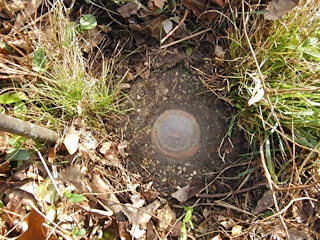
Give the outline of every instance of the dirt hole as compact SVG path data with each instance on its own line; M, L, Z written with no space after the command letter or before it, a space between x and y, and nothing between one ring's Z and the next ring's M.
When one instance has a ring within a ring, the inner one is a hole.
M163 72L155 72L147 79L138 80L131 89L129 95L135 106L135 111L123 118L121 124L125 139L131 139L131 145L129 151L129 170L140 174L148 181L153 181L155 187L165 195L169 195L180 187L197 182L204 182L207 173L219 171L238 160L238 155L245 152L247 144L237 127L233 127L231 136L227 136L231 119L235 111L228 105L218 99L211 93L206 90L197 75L183 67L177 67ZM181 137L179 141L186 141L190 148L178 147L175 153L169 152L170 143L160 143L155 140L155 130L151 127L159 125L159 119L163 120L164 116L173 111L186 116L182 117L173 116L171 120L178 121L170 126L179 130L179 124L195 128L186 134L193 134L195 139L189 139ZM201 131L197 137L196 131ZM187 121L186 118L195 118Z

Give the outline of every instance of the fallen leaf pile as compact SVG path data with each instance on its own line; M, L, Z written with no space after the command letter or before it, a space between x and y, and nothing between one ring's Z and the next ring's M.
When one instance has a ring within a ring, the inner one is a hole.
M47 240L55 240L58 238L51 237L47 237L45 233L43 223L45 223L45 219L38 211L33 208L32 208L30 212L24 221L25 222L27 226L27 230L16 239L19 240L28 240L32 239L43 240L49 239Z
M0 4L0 54L1 58L0 69L0 80L10 80L21 81L24 75L33 75L28 67L18 67L14 64L17 62L25 63L20 66L28 66L27 57L25 56L31 52L28 42L21 33L23 32L22 26L29 20L30 16L33 16L42 2L42 1L37 0L33 1L1 1ZM15 55L14 59L7 57L5 57L11 55Z
M227 3L223 0L202 0L198 1L190 0L183 0L182 3L193 12L195 16L201 19L211 22L218 16L218 12L216 11L212 11L211 9L212 5L215 5L221 7L221 8L225 6L226 4Z
M92 132L86 129L84 119L75 119L64 137L63 145L55 151L51 150L49 155L42 155L53 166L49 169L55 177L53 182L40 162L25 161L24 165L15 170L8 183L1 183L1 197L4 201L3 216L9 229L15 229L11 234L18 235L18 239L45 239L49 236L49 239L57 239L60 235L66 239L71 239L70 234L82 234L90 240L107 233L125 239L140 239L157 231L164 236L169 233L176 220L175 214L166 203L152 188L152 182L142 185L139 177L129 173L123 168L121 159L126 156L127 140L117 143L113 141L98 142ZM82 226L85 221L87 223L85 230ZM25 215L24 225L20 225ZM31 205L31 210L28 214L28 209ZM11 188L12 183L16 188ZM31 159L37 160L36 156Z
M152 182L143 183L141 177L126 171L125 164L129 142L125 140L117 140L110 136L97 137L96 133L86 127L85 119L76 118L66 130L61 144L53 148L39 150L20 166L13 170L9 160L4 160L9 147L7 134L0 132L0 200L0 234L6 238L14 237L19 240L30 239L77 239L81 238L92 239L166 239L170 236L179 238L184 219L177 219L176 213L168 203L153 187ZM45 23L49 23L50 13L41 17L42 24L38 26L38 10L43 1L34 0L32 1L0 1L0 56L0 80L21 81L27 76L37 77L32 70L32 55L35 51L27 40L33 37L32 30L27 34L23 27L31 16L37 29L45 35L48 30ZM129 1L118 7L114 13L122 17L130 29L158 40L171 32L176 26L180 26L167 40L184 39L191 32L187 25L182 22L180 15L170 17L161 13L173 7L168 0L149 0L145 6L139 1ZM244 228L248 224L247 219L252 219L270 210L274 205L273 196L267 190L250 212L231 206L226 202L218 200L197 210L191 220L196 222L196 227L193 232L203 234L220 229L232 238L241 238ZM126 75L127 81L118 85L119 90L131 88L129 82L138 76L142 79L149 79L152 69L168 70L187 57L176 48L172 48L166 51L159 51L159 49L148 49L145 59L135 64L132 73L128 70ZM191 11L198 19L212 23L222 9L226 7L227 1L221 0L183 0L182 5ZM298 5L298 0L269 1L265 19L276 20ZM316 216L312 202L302 201L292 205L291 218L299 223L306 223L310 216ZM105 26L98 26L82 36L87 42L82 51L89 53L102 42L103 37L108 32ZM257 236L265 236L272 232L274 238L286 237L286 232L277 218L273 223L267 222L254 229ZM182 205L195 196L204 186L185 185L170 195L174 201ZM311 239L310 234L302 229L289 228L287 231L292 239ZM212 40L210 45L214 46L214 56L222 62L226 57L227 49ZM260 100L259 83L251 101L255 102ZM135 38L137 46L145 43L143 38ZM214 240L222 239L219 233L215 233ZM187 16L188 10L183 9ZM317 172L309 175L319 175Z

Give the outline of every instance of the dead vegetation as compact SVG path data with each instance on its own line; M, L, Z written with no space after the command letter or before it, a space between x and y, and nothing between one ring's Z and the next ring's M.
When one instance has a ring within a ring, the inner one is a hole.
M20 136L2 132L0 136L0 234L5 239L184 239L318 239L319 219L318 213L319 153L318 135L309 131L296 142L295 130L282 123L281 115L276 115L279 122L272 125L267 121L275 115L269 115L262 125L266 126L268 133L251 131L256 122L244 115L257 116L255 111L246 107L262 101L261 88L269 95L275 88L281 94L281 88L271 87L261 71L256 74L248 68L250 75L256 84L250 96L235 98L234 92L241 95L249 84L242 80L248 76L240 73L240 66L245 64L259 69L257 49L264 47L264 41L272 24L261 18L266 6L260 2L189 1L159 0L122 2L118 1L108 1L104 3L96 1L13 1L0 1L0 104L1 112L58 131L60 138L55 146L38 143ZM113 126L133 107L126 93L138 79L147 80L152 72L160 70L164 72L178 64L198 74L204 85L218 97L238 108L241 118L229 125L238 124L246 133L252 152L242 156L233 164L218 172L207 173L204 186L181 186L169 197L153 187L152 179L147 181L140 175L128 171L129 139L123 139L123 134ZM267 18L277 19L297 5L296 1L278 1L290 3L284 6L274 5ZM314 77L312 92L318 91L319 78ZM315 62L311 69L318 77L319 63ZM247 63L240 52L253 57ZM314 6L311 0L305 4ZM319 99L310 99L313 104ZM313 136L304 141L304 136ZM235 71L239 76L238 80L234 75ZM279 135L272 135L275 130Z

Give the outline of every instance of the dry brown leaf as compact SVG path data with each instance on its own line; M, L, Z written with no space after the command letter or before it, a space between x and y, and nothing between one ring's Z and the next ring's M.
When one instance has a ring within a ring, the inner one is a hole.
M156 200L156 199L159 195L159 193L154 191L148 190L150 191L145 191L141 192L141 195L148 201L152 201Z
M175 237L180 236L181 229L183 225L183 222L182 221L178 221L173 227L170 233L170 236L174 236L172 237L177 236Z
M203 20L207 19L210 22L214 21L212 20L219 14L215 11L206 11L207 9L207 1L205 0L196 0L198 1L190 0L183 0L182 2L187 8L191 10L196 17L198 17ZM210 1L222 7L225 6L226 3L222 0L212 0Z
M276 20L280 18L285 14L292 10L294 7L298 6L299 0L273 0L268 3L268 8L269 12L264 14L265 19L272 20Z
M5 174L10 171L11 167L10 162L10 160L7 160L0 164L0 173Z
M169 206L167 203L162 209L157 210L157 216L159 220L157 227L157 230L160 231L165 231L175 222L176 218L176 216L174 212Z
M160 206L160 202L161 201L157 200L149 204L148 206L144 207L137 207L141 205L141 199L137 198L136 202L133 202L133 204L125 204L124 208L123 209L126 216L128 217L129 221L132 225L131 229L129 231L132 236L133 237L138 239L145 235L146 233L147 225L151 218Z
M307 221L310 216L314 216L313 215L315 211L314 207L310 202L306 202L298 201L293 205L292 210L292 214L298 223L303 223Z
M129 142L125 140L123 141L122 141L119 143L117 147L119 152L122 157L126 157L127 154L124 152L124 149L128 147L129 146Z
M93 193L98 193L97 196L106 207L109 208L116 214L122 211L124 209L123 208L115 193L112 192L112 187L111 189L110 184L104 181L99 174L94 174L92 187L91 185ZM103 193L105 194L100 194Z
M161 9L162 9L167 1L168 0L153 0L155 6Z
M35 13L40 5L43 1L41 0L31 0L26 7L18 16L16 19L14 26L15 29L19 29L27 20L28 19Z
M238 225L234 226L232 229L232 234L231 232L232 237L239 237L237 236L241 235L242 230L242 226Z
M149 1L148 4L149 9L153 12L155 12L158 8L155 6L154 1Z
M309 234L306 229L306 231L301 230L299 229L292 228L288 229L288 230L290 238L291 239L295 240L306 239L313 239L310 234Z
M11 189L6 192L7 196L9 199L9 201L6 206L7 209L13 212L19 212L19 210L17 210L23 206L36 206L36 201L33 195L29 193L22 190L16 189Z
M25 220L26 224L27 222L28 229L16 239L19 240L44 240L48 239L51 240L55 240L58 238L51 237L47 238L45 232L44 234L43 225L44 221L45 223L45 218L41 215L40 215L33 207Z
M220 7L224 7L225 6L227 2L223 0L211 0L211 2L220 6Z
M220 225L224 227L224 228L228 230L236 225L236 223L232 220L234 219L221 215L218 216L218 221Z
M0 11L4 11L9 19L10 19L14 18L14 14L15 14L24 9L25 9L26 5L31 1L28 0L17 0L13 1L0 1Z
M128 3L121 7L117 9L117 11L122 17L127 18L134 14L136 14L139 9L140 9L140 5L134 2L128 2Z
M0 42L0 54L2 55L2 59L3 58L7 57L4 55L8 55L9 53L5 47L5 44L4 44Z
M83 36L83 38L87 41L85 41L86 43L83 49L84 52L89 53L93 51L93 48L99 47L98 46L102 41L104 39L105 35L102 30L101 31L99 27L96 27L90 30L85 32Z
M59 173L59 177L60 177L62 181L68 183L69 186L73 186L77 191L77 192L81 193L86 191L86 185L84 181L85 175L87 174L87 170L86 167L78 164L74 164L74 165L68 167L64 170Z
M192 1L194 0L184 0L182 1L183 5L184 5L193 12L196 17L199 17L203 12L205 8L206 4L206 0Z
M149 19L148 19L138 24L138 23L133 22L129 24L130 29L137 31L143 34L145 34L151 36L156 39L159 40L160 37L163 30L162 23L166 18L163 16L161 15L155 18Z
M157 233L155 229L154 225L152 221L149 221L147 227L146 236L146 240L152 240L157 239Z
M132 238L128 231L127 230L127 223L125 222L120 222L118 223L118 227L119 235L121 240L132 240Z
M219 235L217 235L210 240L222 240L221 236Z
M188 200L189 196L190 189L190 185L186 185L186 186L182 188L171 194L172 197L177 199L178 201L182 203Z
M70 155L73 155L78 149L80 137L80 131L76 130L74 126L72 126L67 133L64 139L63 143L65 146Z
M136 63L135 70L139 76L143 79L148 79L150 76L150 70L143 65L143 63L138 63L137 65Z
M131 85L128 83L123 83L119 84L117 88L119 91L129 89L131 88Z
M80 139L79 143L80 142L78 147L79 153L86 153L91 151L89 150L95 150L98 144L91 131L87 131L83 130L81 132Z
M253 214L256 215L257 215L265 211L269 208L273 206L274 202L273 200L272 191L270 190L266 192L265 192L262 198L258 201L257 205L253 211Z
M101 152L99 153L105 154L111 149L112 143L110 142L106 142L104 143L103 143L99 150Z

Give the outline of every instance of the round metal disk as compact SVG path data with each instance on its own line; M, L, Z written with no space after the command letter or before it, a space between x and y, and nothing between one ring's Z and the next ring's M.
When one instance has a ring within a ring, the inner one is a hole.
M163 155L177 159L182 159L190 157L196 154L200 147L200 128L198 123L195 117L189 113L182 110L175 109L171 110L167 110L160 115L156 120L151 130L151 140L157 151Z

